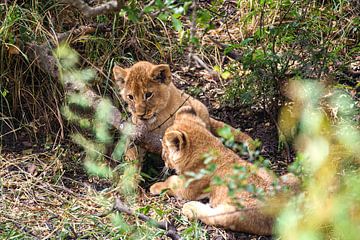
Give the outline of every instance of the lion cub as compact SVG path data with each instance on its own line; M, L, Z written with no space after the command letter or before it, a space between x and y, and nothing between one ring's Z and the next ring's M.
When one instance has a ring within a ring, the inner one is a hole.
M235 165L244 167L245 171L256 171L249 176L247 182L263 189L265 193L269 193L273 188L273 182L276 178L264 169L255 169L251 163L243 160L231 150L225 147L219 139L215 137L207 130L206 125L191 107L182 107L177 113L173 126L169 127L166 131L162 141L163 149L162 156L166 166L176 170L177 174L170 177L164 182L159 182L151 186L150 191L153 195L160 194L162 190L168 189L167 194L183 199L194 200L198 200L207 196L210 201L209 205L196 201L189 202L184 205L182 211L184 215L191 219L197 218L209 225L216 225L232 230L264 235L268 235L272 234L273 217L265 213L266 205L260 201L254 198L250 192L242 191L236 195L237 202L244 207L239 209L233 199L228 196L228 190L227 186L214 184L212 180L216 175L227 181L233 173L233 169ZM186 182L190 179L184 173L189 172L193 172L197 173L206 167L203 161L203 154L213 150L216 153L212 162L217 165L216 169L213 174L209 174L204 176L200 179L190 182L186 188ZM280 178L280 184L284 184L296 187L298 181L295 176L288 174Z
M157 65L144 61L140 61L129 68L124 69L118 66L114 66L113 73L115 80L121 91L121 96L127 103L132 116L132 122L136 125L144 124L153 133L159 135L158 143L161 147L160 139L164 134L166 129L173 124L175 112L182 106L191 106L194 110L199 118L203 121L207 129L211 130L213 134L216 134L216 129L224 126L224 123L211 118L205 105L177 88L172 82L170 69L168 65L163 64ZM234 130L236 142L249 142L253 139L246 134ZM133 149L125 153L129 158L133 159L137 157Z

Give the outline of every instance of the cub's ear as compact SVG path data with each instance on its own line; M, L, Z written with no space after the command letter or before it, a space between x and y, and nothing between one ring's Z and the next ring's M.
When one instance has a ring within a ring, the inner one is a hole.
M125 79L128 73L126 69L119 67L121 66L115 65L112 70L113 72L114 77L115 81L116 82L122 84L126 83L125 82Z
M153 67L150 73L150 77L155 81L161 83L169 84L171 81L171 73L169 65L165 64L160 64L162 65L157 65Z
M188 137L186 133L182 131L178 131L174 130L176 131L170 131L166 133L165 134L163 140L168 147L171 151L176 152L184 149L189 142Z

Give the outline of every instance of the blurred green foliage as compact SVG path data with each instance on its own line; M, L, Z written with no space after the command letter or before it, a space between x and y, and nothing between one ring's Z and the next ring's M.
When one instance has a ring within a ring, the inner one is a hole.
M355 120L359 113L359 109L351 98L346 92L332 89L330 95L325 96L325 90L323 86L312 81L295 80L289 83L289 95L294 102L294 107L283 107L280 122L283 131L290 137L295 138L295 146L298 150L298 155L290 170L300 173L303 180L304 192L291 199L280 215L277 224L277 231L280 238L289 239L357 239L360 228L360 204L360 187L359 183L360 175L359 167L360 155L360 132L358 128L358 124ZM299 131L294 134L294 125L299 125ZM328 110L333 113L332 119L327 115Z

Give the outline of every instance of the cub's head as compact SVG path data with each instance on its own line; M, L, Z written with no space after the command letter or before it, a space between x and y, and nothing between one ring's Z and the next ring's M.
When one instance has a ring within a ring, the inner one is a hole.
M197 145L196 139L203 133L207 131L205 123L197 116L193 108L189 106L185 106L180 108L177 112L175 117L174 124L166 130L162 140L162 157L165 163L166 167L174 169L179 173L182 169L181 165L186 164L186 161L192 161L192 155L196 149L193 145Z
M129 109L135 119L139 119L143 121L148 121L152 123L156 121L156 115L166 107L168 100L170 96L169 91L169 85L171 82L171 74L169 66L165 64L155 65L148 62L139 62L128 68L122 68L118 66L114 66L113 71L114 78L121 91L122 98L128 103Z

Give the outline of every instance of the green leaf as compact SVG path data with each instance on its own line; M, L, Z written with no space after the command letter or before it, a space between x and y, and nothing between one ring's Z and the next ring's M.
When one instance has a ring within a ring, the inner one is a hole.
M197 20L196 18L197 23L204 25L208 25L210 23L211 19L211 15L209 11L205 10L199 10L197 13Z
M79 58L79 57L76 51L72 49L66 44L62 44L57 48L55 49L54 54L56 58L57 58L59 62L61 67L65 69L72 68L78 62Z
M147 6L143 9L144 13L150 13L154 12L155 8L154 6Z
M126 143L128 136L124 135L122 135L120 139L116 145L114 150L112 154L112 159L120 161L124 153L126 147Z
M213 70L217 72L217 73L221 73L221 67L219 65L215 65L213 68Z
M10 92L6 89L4 89L1 93L3 97L7 97L5 96Z
M178 19L173 16L172 17L172 24L175 30L178 32L182 30L182 22Z
M146 215L147 214L148 214L151 208L150 205L146 205L146 206L139 208L138 211L139 212Z
M226 72L221 73L221 77L226 80L227 79L231 76L231 73L228 71L224 71Z
M159 20L163 21L167 21L169 16L167 13L160 13L157 17Z
M163 217L164 215L164 211L162 209L156 208L154 210L157 214L158 216Z
M227 125L224 126L224 127L217 129L217 133L219 136L224 138L225 139L231 139L229 138L233 137L233 135L231 131L231 128Z

